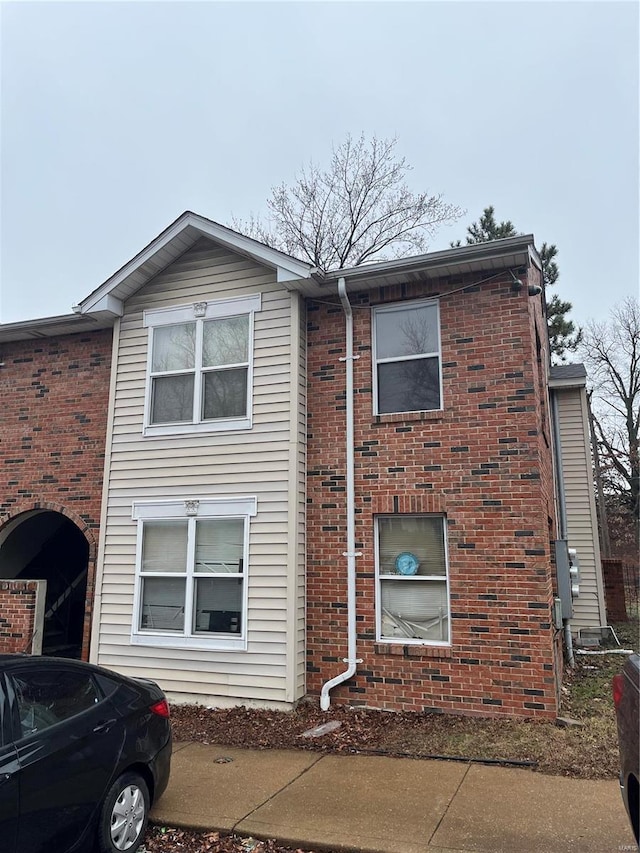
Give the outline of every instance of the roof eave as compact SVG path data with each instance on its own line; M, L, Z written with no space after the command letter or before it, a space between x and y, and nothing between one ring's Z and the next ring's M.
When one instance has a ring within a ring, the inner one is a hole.
M403 258L371 264L365 264L354 267L327 272L324 276L325 282L333 281L343 277L350 279L384 276L391 272L400 272L404 270L410 272L450 265L457 263L463 264L478 260L502 257L520 252L527 255L536 266L541 269L541 261L535 248L533 235L524 235L516 237L491 241Z
M555 379L549 377L548 384L550 389L553 390L582 388L586 388L587 382L586 374L584 377L579 377Z
M581 381L577 380L549 380L549 389L552 391L566 390L586 388L586 380Z
M75 313L11 323L0 324L0 343L5 343L54 337L70 334L84 333L96 330L110 328L113 324L113 319L105 316L81 315Z
M560 389L585 388L587 383L587 371L585 366L582 362L563 365L552 365L550 369L548 383L550 389Z
M275 271L277 281L287 286L302 279L309 278L311 266L190 211L186 211L156 238L80 303L77 310L83 314L100 310L114 310L114 316L121 316L124 302L132 293L174 261L201 237L208 237L224 247L241 254L267 266ZM133 282L136 275L139 281Z

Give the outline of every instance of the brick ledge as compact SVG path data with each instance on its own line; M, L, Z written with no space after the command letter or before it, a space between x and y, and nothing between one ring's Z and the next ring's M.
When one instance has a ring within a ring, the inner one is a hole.
M381 655L390 655L408 658L440 658L445 659L453 657L453 649L450 647L438 647L411 645L376 643L374 646L375 653Z
M429 411L410 413L391 413L378 415L373 419L372 427L378 426L382 424L396 424L422 422L441 422L444 418L444 410Z

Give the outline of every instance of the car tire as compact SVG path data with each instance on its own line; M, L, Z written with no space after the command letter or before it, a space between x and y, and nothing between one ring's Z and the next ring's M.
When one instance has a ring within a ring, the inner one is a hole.
M128 772L120 776L111 786L106 796L101 809L98 830L98 850L102 853L134 853L142 841L146 829L150 804L149 790L143 778L138 773Z

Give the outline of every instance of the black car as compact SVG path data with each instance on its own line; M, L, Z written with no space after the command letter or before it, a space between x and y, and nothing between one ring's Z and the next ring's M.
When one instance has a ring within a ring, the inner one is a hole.
M144 834L150 805L164 792L169 778L172 743L168 704L160 688L152 681L124 677L108 670L82 662L53 658L0 655L0 850L4 853L67 853L96 850L105 853L137 850Z
M622 797L631 823L636 842L640 844L640 656L632 653L625 662L622 672L614 677L612 686L617 725L620 760L620 785Z

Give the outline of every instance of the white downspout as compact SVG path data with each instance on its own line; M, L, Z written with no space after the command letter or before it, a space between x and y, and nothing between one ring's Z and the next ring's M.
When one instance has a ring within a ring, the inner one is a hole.
M550 401L552 416L553 442L555 467L560 529L560 539L567 540L567 529L566 500L562 469L562 456L560 438L560 429L557 396L551 392ZM570 668L575 667L575 662L570 619L563 619L564 638L567 655L567 663Z
M356 557L361 555L355 551L355 494L354 471L354 411L353 388L353 361L360 357L353 354L353 318L352 309L347 296L345 278L338 278L338 291L346 319L346 356L339 361L345 361L346 375L346 501L347 523L347 550L342 555L347 558L347 607L348 641L347 657L342 661L347 664L347 669L324 684L321 691L320 706L323 711L329 710L330 702L329 693L331 689L349 679L356 673L356 664L362 661L356 659Z

